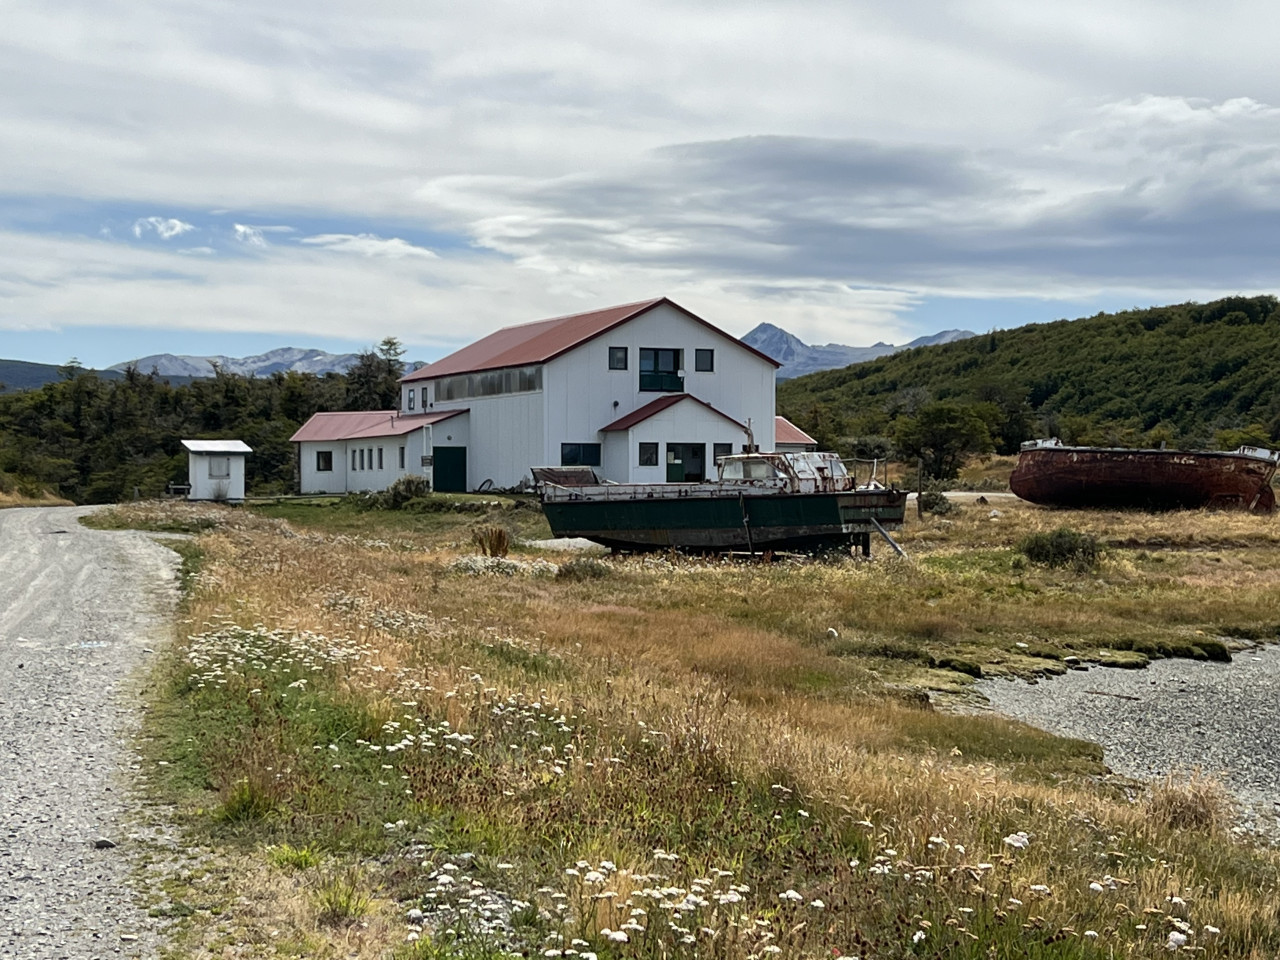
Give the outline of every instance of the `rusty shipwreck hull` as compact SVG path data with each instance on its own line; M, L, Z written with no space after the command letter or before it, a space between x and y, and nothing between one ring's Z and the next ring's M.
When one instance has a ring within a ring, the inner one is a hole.
M1280 454L1257 448L1242 448L1234 452L1208 451L1138 450L1064 446L1053 441L1035 441L1024 445L1009 483L1016 496L1037 504L1066 507L1132 507L1155 510L1211 508L1247 510L1270 514L1276 505L1271 482L1280 461Z

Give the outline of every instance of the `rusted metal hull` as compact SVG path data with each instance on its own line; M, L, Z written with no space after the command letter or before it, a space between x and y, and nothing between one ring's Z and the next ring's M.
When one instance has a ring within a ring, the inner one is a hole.
M1270 514L1276 503L1271 481L1276 469L1276 460L1237 452L1201 452L1112 449L1058 446L1040 446L1022 451L1009 483L1016 496L1037 504L1066 507L1132 507L1154 510L1210 508L1247 510Z

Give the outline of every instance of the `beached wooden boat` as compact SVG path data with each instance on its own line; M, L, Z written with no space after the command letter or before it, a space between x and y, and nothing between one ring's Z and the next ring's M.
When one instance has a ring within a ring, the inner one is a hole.
M1053 439L1023 443L1018 463L1010 479L1010 489L1021 498L1037 504L1066 507L1132 507L1156 510L1208 508L1249 510L1269 514L1276 504L1271 482L1280 461L1280 453L1251 446L1232 451L1194 451L1081 447L1066 446Z
M835 453L757 453L721 457L717 462L718 480L700 483L617 484L601 481L590 468L532 468L542 494L543 510L556 537L582 537L619 551L674 549L698 552L752 552L802 550L856 546L868 553L873 532L892 542L886 531L902 527L907 493L872 481L859 485Z

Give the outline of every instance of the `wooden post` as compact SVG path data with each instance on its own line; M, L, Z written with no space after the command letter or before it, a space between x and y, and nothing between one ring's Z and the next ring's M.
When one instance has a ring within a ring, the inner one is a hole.
M921 521L923 518L922 494L923 492L923 458L918 458L917 467L917 518Z

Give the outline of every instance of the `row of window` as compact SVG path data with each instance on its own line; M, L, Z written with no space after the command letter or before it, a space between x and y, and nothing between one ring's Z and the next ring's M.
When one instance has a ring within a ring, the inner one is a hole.
M541 365L533 365L441 378L435 381L435 398L436 402L541 390L543 382ZM409 409L413 409L411 390Z
M683 349L663 348L639 348L640 373L677 375L684 370L684 353ZM608 347L608 362L610 370L627 370L629 361L629 347ZM694 368L696 372L714 372L714 350L698 348L694 352Z
M376 447L376 468L375 465L375 448L370 447L351 450L351 470L384 469L384 447ZM316 472L333 472L333 451L316 451ZM404 469L406 462L406 447L401 445L398 449L398 469Z
M561 466L579 465L596 466L601 465L601 443L561 443ZM639 442L638 447L638 466L659 466L659 442ZM713 459L732 455L734 446L730 443L714 443Z

